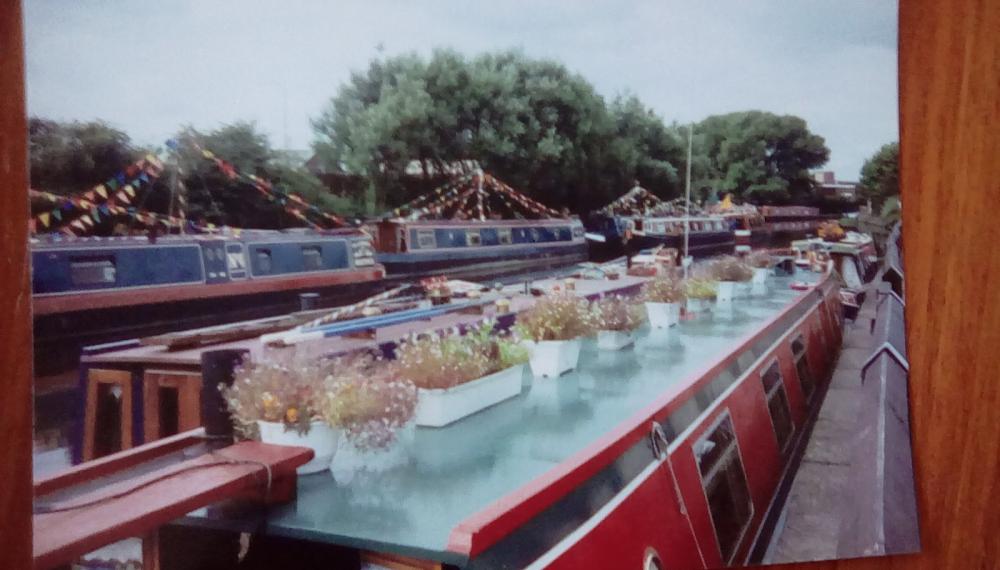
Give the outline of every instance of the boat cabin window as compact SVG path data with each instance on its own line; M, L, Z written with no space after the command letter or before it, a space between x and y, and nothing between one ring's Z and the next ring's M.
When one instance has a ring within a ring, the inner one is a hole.
M512 243L512 232L510 228L501 228L497 230L498 232L498 238L499 244L504 245L508 245Z
M530 231L530 240L536 243L542 241L541 232L536 228L532 228Z
M436 242L434 230L418 230L417 235L417 244L419 249L436 248Z
M480 231L478 230L468 230L466 233L466 240L468 245L473 246L478 246L482 243Z
M70 263L71 281L76 286L113 285L116 281L116 268L112 259L72 259Z
M776 436L779 450L783 454L789 450L794 428L791 418L790 408L780 369L779 363L775 360L765 371L761 377L773 426Z
M729 415L725 414L718 423L696 442L694 449L722 558L726 565L731 563L750 524L753 512L746 476L739 452L732 421Z
M584 227L580 226L574 226L572 230L572 238L580 238L584 237L585 233Z
M302 246L303 266L304 271L312 271L323 269L322 252L320 246Z
M800 335L792 341L792 348L793 356L798 377L805 397L807 401L811 398L815 388L815 382L810 369L808 361L805 339L803 335Z
M271 251L268 249L260 249L256 251L257 265L257 273L262 274L268 274L272 272Z

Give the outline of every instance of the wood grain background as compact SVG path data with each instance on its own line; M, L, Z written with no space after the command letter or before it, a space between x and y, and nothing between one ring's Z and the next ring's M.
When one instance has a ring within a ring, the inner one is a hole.
M912 425L924 551L920 555L781 566L790 569L1000 569L1000 394L1000 220L1000 2L993 0L900 0L900 105L905 258L907 282ZM0 262L0 367L4 377L0 393L0 562L0 568L30 568L30 493L31 437L29 291L25 248L27 196L21 12L18 0L0 0L0 242L3 252Z

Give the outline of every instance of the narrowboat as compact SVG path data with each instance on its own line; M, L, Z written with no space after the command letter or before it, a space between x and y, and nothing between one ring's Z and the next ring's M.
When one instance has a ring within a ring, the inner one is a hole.
M683 252L687 251L690 256L704 256L733 252L735 244L735 237L730 222L722 216L701 213L687 207L680 201L664 202L641 186L637 186L589 217L590 230L603 235L605 240L604 249L618 253L624 251L624 241L627 234L631 234L630 249L644 249L662 245ZM686 227L689 232L685 243L685 231Z
M347 479L327 471L298 478L291 501L262 509L206 508L172 520L155 536L162 569L198 566L208 552L230 557L213 568L235 567L241 532L253 534L243 563L278 566L298 560L322 561L331 567L454 568L632 568L672 570L729 566L758 561L782 508L783 497L821 405L841 343L840 284L833 273L800 272L793 276L771 275L766 294L744 299L709 318L685 319L668 331L641 330L634 347L615 353L600 352L592 339L584 341L579 368L557 379L536 379L526 370L519 395L444 428L418 428L397 444L402 460L370 471L362 468ZM622 282L578 280L576 293L612 294L617 287L635 290L643 278L625 277ZM117 381L137 392L135 373L125 370ZM91 373L106 366L93 359Z
M794 237L804 237L810 233L815 233L821 223L831 217L819 213L819 208L804 206L761 206L759 210L764 219L764 231L771 235L782 234Z
M514 190L488 173L476 170L408 204L396 209L373 226L377 261L384 266L390 281L405 281L440 275L465 279L485 279L562 267L586 261L588 256L584 228L579 219L563 215Z
M52 233L31 240L36 376L46 376L74 368L80 347L166 331L289 312L299 306L299 293L319 293L319 303L327 305L364 295L381 286L384 270L376 261L370 237L358 230L330 230L246 231L215 234L113 237L65 237Z
M835 241L822 238L814 238L793 241L791 246L794 262L798 266L806 268L816 268L830 262L843 284L840 293L845 317L854 320L865 297L864 285L871 281L878 271L878 258L873 239L870 235L854 232L848 232Z

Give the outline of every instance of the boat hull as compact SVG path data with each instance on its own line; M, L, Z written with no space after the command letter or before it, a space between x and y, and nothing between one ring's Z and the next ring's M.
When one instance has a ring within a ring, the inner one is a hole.
M566 244L515 246L480 248L457 251L414 251L402 253L378 253L375 259L385 267L389 279L393 281L405 281L440 275L469 280L496 278L516 274L562 267L588 261L587 245L581 241Z

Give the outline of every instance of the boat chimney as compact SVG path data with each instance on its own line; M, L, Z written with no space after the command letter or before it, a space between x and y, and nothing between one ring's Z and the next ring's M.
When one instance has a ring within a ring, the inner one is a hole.
M316 309L318 305L319 293L309 292L307 293L302 293L299 295L300 307L300 311L307 311Z
M202 383L201 394L201 423L205 430L206 435L228 440L231 444L233 436L233 428L232 419L219 389L220 384L227 386L232 385L235 368L243 362L249 360L249 350L243 349L222 349L203 352L201 358Z

